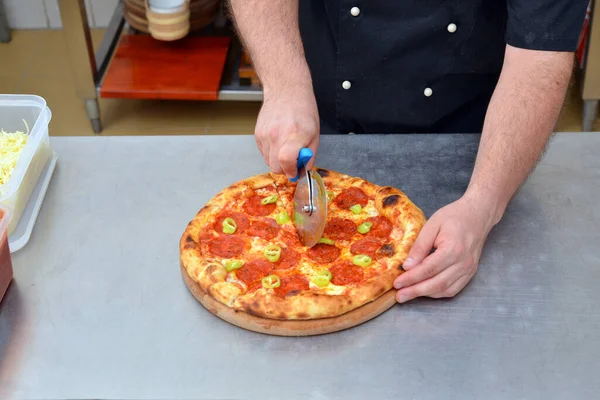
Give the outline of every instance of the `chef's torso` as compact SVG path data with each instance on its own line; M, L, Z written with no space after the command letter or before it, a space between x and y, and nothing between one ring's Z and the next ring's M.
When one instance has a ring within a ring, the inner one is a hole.
M324 124L337 132L428 132L439 123L476 102L487 102L497 82L502 65L506 43L539 48L574 47L573 33L566 38L555 38L583 21L586 0L511 0L511 5L530 4L533 9L541 3L551 3L547 8L538 11L551 14L538 17L549 19L547 23L531 27L531 31L523 32L521 26L529 26L527 20L534 13L528 9L510 10L505 0L404 0L400 1L300 0L300 28L321 118ZM558 24L552 21L552 14L561 3L569 2L573 11L563 16L573 22ZM552 29L557 30L553 41L543 39ZM516 21L511 12L526 21ZM527 34L540 36L527 39Z

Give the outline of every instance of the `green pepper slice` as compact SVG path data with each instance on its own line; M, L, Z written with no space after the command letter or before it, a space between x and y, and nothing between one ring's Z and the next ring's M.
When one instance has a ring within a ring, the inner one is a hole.
M261 202L262 205L266 205L271 204L276 202L278 198L278 195L271 195L273 196L269 196L262 199Z
M324 287L328 285L332 279L332 275L330 271L328 270L322 270L324 271L319 271L318 273L313 280L314 284L320 287Z
M279 277L276 275L272 274L267 276L262 279L262 286L267 289L274 289L280 287L281 282L280 281Z
M222 225L223 229L223 233L228 234L232 234L236 232L237 228L237 223L233 219L228 217L223 220Z
M304 220L304 216L302 214L295 212L294 212L293 216L296 224L299 225L303 224Z
M350 210L351 212L356 215L360 213L362 210L362 208L360 204L356 204L352 206L351 205Z
M355 255L353 258L353 264L363 267L367 267L372 264L372 259L370 256L366 255Z
M357 231L361 234L365 234L369 232L373 224L373 223L369 221L365 221L365 222L358 226Z
M328 238L324 237L320 238L322 239L319 239L318 243L329 245L334 245L334 241Z
M229 260L231 261L227 261L225 266L228 273L229 272L239 269L243 266L243 262L239 260Z
M327 198L328 202L331 202L333 200L334 196L334 192L332 191L326 191Z
M276 215L275 219L277 223L277 224L282 225L289 222L290 220L289 214L285 211L282 211L282 212Z
M264 255L266 259L274 263L278 261L280 259L281 253L281 247L280 247L276 245L270 245L264 249Z

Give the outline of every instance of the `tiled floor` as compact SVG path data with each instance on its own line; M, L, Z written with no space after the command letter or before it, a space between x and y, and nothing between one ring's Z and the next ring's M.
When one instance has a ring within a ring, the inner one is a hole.
M11 44L0 44L0 57L3 61L0 71L0 93L19 93L36 94L45 98L53 114L50 129L51 135L71 136L76 135L93 135L83 104L77 97L72 79L62 31L14 31ZM203 102L145 101L110 99L102 99L100 103L104 128L103 135L151 135L174 134L251 134L261 104L253 102ZM556 131L581 131L581 100L578 96L577 85L574 81ZM93 30L94 44L100 43L104 30ZM595 130L600 130L600 118L595 124Z

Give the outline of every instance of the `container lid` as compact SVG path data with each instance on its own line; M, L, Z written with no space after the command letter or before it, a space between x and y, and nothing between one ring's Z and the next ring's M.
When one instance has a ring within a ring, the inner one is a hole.
M15 167L8 181L4 185L0 185L0 203L4 197L10 197L19 187L35 153L40 145L41 141L48 136L48 125L51 118L51 114L50 110L46 105L46 101L41 97L33 95L0 95L0 128L8 132L20 131L27 132L23 119L29 128L29 138L26 143L20 154Z

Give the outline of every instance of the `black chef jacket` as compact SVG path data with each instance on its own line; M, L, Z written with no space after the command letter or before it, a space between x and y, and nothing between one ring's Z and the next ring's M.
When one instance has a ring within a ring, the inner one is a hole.
M575 51L589 0L299 0L299 23L307 61L310 69L321 121L321 133L456 132L480 132L488 103L499 77L506 44L521 48L554 51Z

